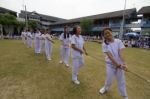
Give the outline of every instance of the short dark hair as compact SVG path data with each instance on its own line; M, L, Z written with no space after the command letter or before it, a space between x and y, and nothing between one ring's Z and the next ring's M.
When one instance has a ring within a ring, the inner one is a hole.
M105 28L104 28L102 32L102 36L104 36L104 32L107 30L111 31L112 33L112 29L108 27L107 27Z

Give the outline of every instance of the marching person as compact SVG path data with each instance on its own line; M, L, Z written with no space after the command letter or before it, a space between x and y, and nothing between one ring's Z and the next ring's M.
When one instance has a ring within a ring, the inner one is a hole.
M27 34L27 46L30 48L32 48L32 41L33 37L32 34L32 30L30 28L29 31L28 30L26 36Z
M72 80L75 84L79 85L80 84L80 80L79 82L77 75L78 77L78 72L80 68L84 65L84 58L83 56L84 52L86 56L87 55L89 54L87 53L85 48L84 45L84 40L82 36L80 35L81 33L81 27L80 26L76 26L73 28L73 32L74 34L71 39L71 45L73 50L72 51L73 64L72 73Z
M21 37L24 44L26 44L26 30L24 29L21 33Z
M63 62L68 68L69 66L69 61L70 51L71 37L71 36L68 31L68 27L66 25L64 28L64 33L61 34L59 40L60 38L61 44L60 53L61 59L60 63L62 64Z
M127 93L126 90L126 86L125 79L124 70L127 71L127 66L123 57L122 56L122 51L125 47L121 40L117 39L114 39L112 34L112 30L110 28L106 28L103 30L104 42L102 46L102 49L103 51L106 55L105 62L106 60L106 71L107 75L104 87L101 88L99 92L102 94L106 93L109 89L112 83L113 77L116 76L118 84L118 87L119 91L124 98L124 99L128 99Z
M45 52L47 60L51 61L49 60L51 60L52 52L52 47L54 46L51 44L55 42L52 40L52 36L51 36L49 31L47 30L49 29L45 30L44 34L45 44Z
M35 45L34 43L35 47L35 52L36 54L40 54L41 52L41 32L37 29L35 33Z

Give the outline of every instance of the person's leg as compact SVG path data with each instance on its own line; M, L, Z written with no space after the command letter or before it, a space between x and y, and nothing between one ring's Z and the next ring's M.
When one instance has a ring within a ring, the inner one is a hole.
M38 43L36 39L34 43L36 44L34 44L35 48L35 53L38 53Z
M61 59L60 63L63 63L64 61L64 52L65 54L64 49L62 45L60 48L60 57Z
M106 74L105 87L107 91L109 89L111 85L113 80L113 76L115 75L116 69L112 67L114 66L110 64L107 64L106 69Z
M79 63L78 59L73 58L73 62L72 75L72 80L74 81L79 80L77 78L79 67Z
M29 43L29 47L32 48L32 39L30 37Z
M69 61L70 52L70 48L65 48L65 64L68 65Z
M115 68L111 67L114 65L108 64L107 63L106 70L106 76L105 85L99 90L100 94L102 94L106 93L109 89L112 83L113 77L114 76L116 71Z
M127 97L126 86L125 78L124 73L124 71L120 69L118 69L116 75L118 86L118 88L120 93L123 97Z
M38 40L37 43L37 53L40 53L41 52L41 48L39 47L41 47L39 38Z
M52 52L53 46L50 42L49 47L49 54L50 60L52 56Z
M47 43L45 43L45 51L46 57L49 61L50 57L50 51L49 44Z
M42 47L42 42L43 41L39 40L39 51L38 49L39 53L41 53Z

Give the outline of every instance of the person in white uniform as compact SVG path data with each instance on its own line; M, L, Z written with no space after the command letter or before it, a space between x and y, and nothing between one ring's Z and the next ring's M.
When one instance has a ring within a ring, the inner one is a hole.
M34 43L35 47L35 52L36 54L40 54L41 52L41 33L37 28L35 35L35 45Z
M26 36L27 34L27 46L30 48L32 48L32 41L33 37L32 34L32 30L31 29L27 32Z
M24 44L26 44L26 30L23 30L21 33L21 37Z
M50 34L48 30L45 30L44 34L45 44L45 52L47 60L51 60L52 52L52 47L54 46L51 44L55 42L52 40L52 36Z
M80 80L79 82L77 75L78 77L78 72L80 68L84 65L84 59L83 54L86 53L84 54L88 55L84 46L84 40L82 36L80 35L81 33L81 27L80 26L76 26L73 28L73 32L74 34L71 39L71 45L73 50L72 51L73 64L72 73L72 80L75 84L79 85L80 84Z
M128 99L127 93L126 90L126 85L125 80L124 71L128 71L127 66L124 59L122 55L122 51L125 47L121 40L117 39L114 39L112 34L112 30L110 28L106 28L103 30L104 42L102 45L102 49L103 51L106 55L105 62L106 60L106 75L107 75L104 87L103 87L99 90L100 94L102 94L106 93L109 89L112 83L112 82L114 75L117 79L118 87L119 91L123 97L124 99Z
M70 51L71 37L71 36L68 31L68 27L66 25L64 28L64 33L61 34L59 40L60 38L61 43L60 52L61 59L60 63L64 63L68 68L69 66L69 61Z

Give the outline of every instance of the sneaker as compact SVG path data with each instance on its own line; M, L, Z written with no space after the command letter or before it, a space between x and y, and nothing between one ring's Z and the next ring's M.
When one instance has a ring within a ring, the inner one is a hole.
M123 99L128 99L128 97L124 97Z
M63 61L58 62L61 64L63 64Z
M51 61L53 59L50 58L47 60Z
M66 67L69 67L69 64L66 64Z
M105 87L102 87L99 91L100 94L105 94L107 91Z
M77 80L73 80L73 83L77 85L81 84L79 83L81 82Z

